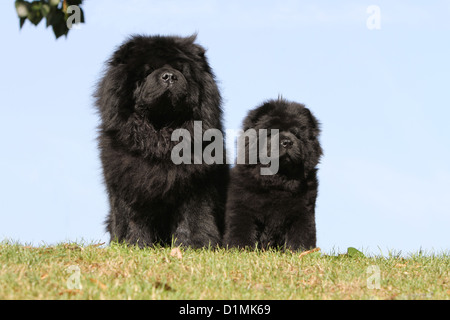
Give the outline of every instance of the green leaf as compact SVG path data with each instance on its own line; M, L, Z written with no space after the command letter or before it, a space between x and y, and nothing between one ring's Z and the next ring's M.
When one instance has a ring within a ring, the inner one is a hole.
M30 4L30 9L34 11L39 11L41 9L42 5L42 3L38 0L34 1Z
M28 15L27 17L30 22L37 26L39 24L43 17L41 9L42 9L42 3L38 1L33 1L30 6Z
M29 3L26 2L22 0L17 0L15 3L16 10L19 17L20 18L25 18L28 16L29 12Z
M63 19L57 22L52 24L53 31L57 39L62 36L68 34L69 30L67 27L66 23L67 22Z
M45 17L50 13L51 9L49 5L47 4L43 4L41 8L41 12L44 17Z
M22 28L27 18L25 17L21 18L20 19L20 30Z
M39 24L43 17L41 12L39 11L31 11L28 16L28 20L36 26Z
M347 250L347 255L350 257L354 258L361 257L365 257L363 253L355 248L351 247L350 246Z
M64 19L64 15L62 14L61 10L57 9L56 7L52 7L49 13L46 18L47 18L46 26L48 27L54 25L52 24L58 23L58 20L63 19Z
M46 27L48 27L53 24L50 22L52 21L54 12L51 11L47 16L46 19Z
M47 17L47 26L51 25L54 33L56 37L57 38L68 33L68 29L66 25L65 15L61 10L54 7L51 11Z
M80 23L85 23L85 19L83 10L82 9L81 7L80 9L80 17L81 15L80 19Z

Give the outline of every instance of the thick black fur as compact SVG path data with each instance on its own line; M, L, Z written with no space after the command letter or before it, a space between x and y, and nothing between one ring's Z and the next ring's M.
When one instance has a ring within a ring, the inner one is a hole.
M226 208L226 227L224 239L224 244L230 247L266 248L271 247L298 250L310 249L316 246L315 204L318 190L317 168L322 152L318 138L319 134L319 122L304 105L279 99L275 100L270 100L250 112L244 121L244 131L250 128L257 130L262 129L279 129L279 171L274 175L260 175L261 164L237 164L231 171L230 183Z
M187 129L193 138L194 120L202 121L203 132L211 128L222 130L221 98L211 69L205 56L205 49L194 43L195 36L186 38L171 36L136 36L131 37L117 49L107 63L106 69L95 94L96 103L101 119L99 130L99 145L106 189L109 197L110 209L106 224L112 240L145 246L157 244L169 245L175 240L175 244L194 247L215 246L221 243L228 171L226 164L174 164L171 159L171 149L180 142L171 140L172 130L180 128Z

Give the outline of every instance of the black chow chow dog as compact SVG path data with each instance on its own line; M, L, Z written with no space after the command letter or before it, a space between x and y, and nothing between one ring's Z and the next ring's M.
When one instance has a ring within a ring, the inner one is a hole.
M102 120L99 129L99 146L106 188L109 197L110 211L106 224L112 241L127 242L141 247L155 244L170 245L175 239L175 244L194 247L213 246L219 245L222 239L228 169L225 164L175 164L171 157L171 151L180 141L172 141L172 133L177 129L184 129L194 137L194 121L201 121L203 131L214 128L222 131L221 97L212 71L205 56L205 50L195 42L195 35L187 38L171 36L143 36L137 35L130 38L116 50L107 63L105 73L98 85L95 95L97 107Z
M319 131L319 123L313 115L304 105L280 99L270 100L250 112L244 121L244 130L253 129L257 131L261 129L278 129L278 135L274 141L279 144L278 155L271 155L277 158L279 167L275 174L261 175L261 169L265 166L258 162L254 164L245 163L236 165L231 171L230 183L226 208L224 245L231 247L248 247L257 248L280 247L295 250L309 249L316 247L315 204L317 195L318 183L316 166L319 162L322 152L318 139ZM245 143L245 149L249 148L250 143Z

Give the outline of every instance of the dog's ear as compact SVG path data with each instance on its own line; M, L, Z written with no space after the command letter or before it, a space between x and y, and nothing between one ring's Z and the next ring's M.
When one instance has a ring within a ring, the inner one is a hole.
M205 57L206 49L204 48L200 45L195 42L197 39L197 33L195 33L185 38L181 38L182 43L187 46L188 46L190 52L192 52L202 59L206 58Z
M198 34L197 32L193 33L192 35L188 36L185 38L183 39L186 41L191 44L194 44L197 38Z
M320 124L316 118L311 112L308 108L304 107L303 109L302 107L301 114L307 119L308 123L308 127L311 129L310 131L312 135L313 136L309 138L317 138L317 137L320 133Z
M127 63L127 62L132 55L135 49L136 45L136 39L134 38L130 38L129 40L124 43L115 51L113 55L109 61L110 66L116 66Z
M308 129L308 137L309 143L306 144L308 151L308 156L304 160L304 168L306 174L312 171L310 170L315 170L315 168L319 162L322 155L323 151L320 145L318 137L320 133L320 123L308 108L304 107L300 112L301 112L303 118L302 122L307 124L305 125Z
M256 124L260 118L264 115L265 115L269 114L270 110L274 109L274 107L271 101L267 101L262 105L250 111L244 121L243 126L243 130L245 131L251 128L255 127Z
M205 57L206 49L199 45L195 44L194 43L194 47L196 48L196 54L202 59L206 58Z

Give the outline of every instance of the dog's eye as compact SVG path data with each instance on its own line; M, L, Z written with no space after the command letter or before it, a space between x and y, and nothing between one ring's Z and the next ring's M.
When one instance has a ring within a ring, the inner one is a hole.
M192 73L191 72L189 66L190 65L185 64L184 65L183 64L179 70L183 75L188 76Z
M144 78L145 77L146 77L152 73L155 69L148 65L145 65L143 69Z
M183 62L175 61L171 61L170 66L171 67L176 70L182 73L185 69L186 68L185 64L181 63Z
M296 136L298 138L300 138L300 132L298 130L294 129L290 130L290 132Z

